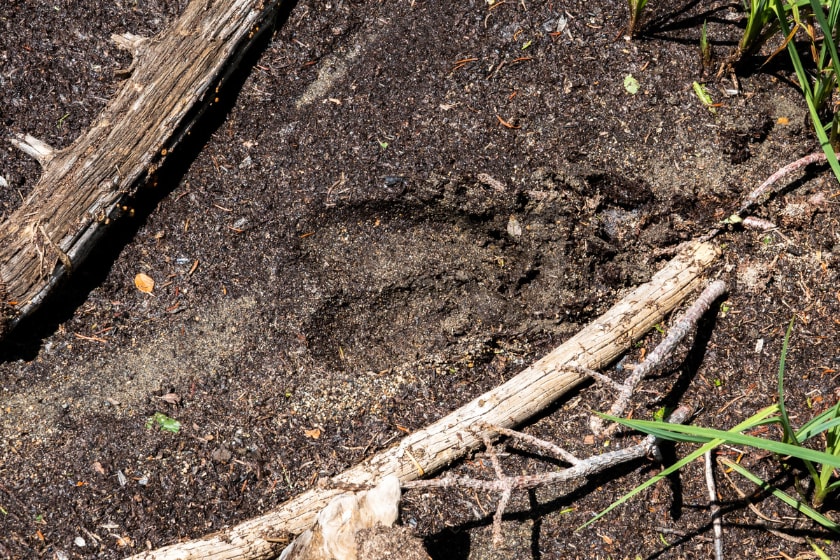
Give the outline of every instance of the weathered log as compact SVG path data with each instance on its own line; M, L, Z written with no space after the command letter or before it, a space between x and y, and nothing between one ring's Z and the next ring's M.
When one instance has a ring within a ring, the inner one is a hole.
M192 0L180 18L155 38L144 38L129 33L112 37L119 46L132 52L132 66L123 73L130 75L87 132L65 149L54 151L50 146L28 135L11 141L42 164L42 176L22 205L0 226L0 338L21 319L35 310L65 275L85 258L123 203L145 181L155 181L155 172L177 149L238 62L278 10L282 0Z
M704 271L718 256L712 244L695 242L686 247L647 283L635 289L598 319L560 346L510 380L427 427L406 437L397 445L382 452L333 478L326 488L309 490L267 514L206 537L165 547L133 556L132 560L245 559L267 559L277 555L282 547L271 541L272 536L287 533L297 534L309 528L320 510L347 485L374 484L384 476L396 474L403 483L437 471L481 445L481 439L470 427L482 423L509 428L521 424L541 411L583 381L587 376L567 366L598 369L615 359L656 324L700 284Z

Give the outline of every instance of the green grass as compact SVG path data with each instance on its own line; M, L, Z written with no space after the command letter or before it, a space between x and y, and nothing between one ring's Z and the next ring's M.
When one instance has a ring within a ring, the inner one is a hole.
M747 24L744 33L739 42L738 48L740 56L753 54L761 48L770 36L772 36L778 29L778 24L775 18L775 14L771 7L773 0L748 0L746 7L748 14Z
M756 53L773 35L780 34L783 39L782 46L770 58L786 49L795 72L798 85L802 92L819 142L836 177L840 180L840 167L835 152L840 146L840 115L831 105L832 96L837 92L840 67L836 45L838 38L838 17L840 13L840 2L827 0L745 0L745 8L748 12L747 24L738 46L739 57ZM809 72L794 40L802 34L807 38L814 71Z
M775 454L779 461L780 468L788 468L796 459L804 466L813 485L809 504L805 504L805 496L794 497L775 487L737 463L724 459L722 463L790 506L828 529L840 533L840 526L819 512L827 497L840 488L840 482L835 475L835 469L840 468L840 402L813 418L798 429L792 427L785 403L784 382L786 363L794 323L791 319L783 343L777 377L778 402L759 411L730 430L725 430L687 425L671 424L659 421L630 420L601 415L607 419L665 440L702 444L698 449L616 501L587 524L593 522L646 488L709 451L723 444L745 446ZM780 425L782 434L781 441L744 434L748 430L768 424ZM804 446L805 442L822 442L822 450Z
M628 5L630 13L630 17L627 31L629 35L633 36L638 32L641 21L642 15L647 4L648 0L628 0Z
M840 181L840 168L830 136L837 137L837 114L832 114L825 124L820 114L836 85L836 78L840 71L840 61L837 57L836 43L837 21L840 8L840 3L832 1L827 19L819 0L809 0L809 11L817 21L823 34L823 39L820 53L816 58L816 74L813 80L806 70L793 39L799 29L805 30L811 42L812 52L816 52L815 34L804 21L804 15L800 8L801 2L788 5L789 13L781 0L773 0L772 8L776 15L780 33L785 37L785 44L793 66L821 147L834 174ZM788 22L788 12L791 18Z
M704 67L710 67L712 63L712 54L711 45L708 40L707 29L707 23L705 20L701 28L700 42L699 44L701 61Z

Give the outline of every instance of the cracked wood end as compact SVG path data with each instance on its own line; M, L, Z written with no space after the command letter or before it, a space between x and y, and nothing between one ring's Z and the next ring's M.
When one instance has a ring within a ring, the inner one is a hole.
M25 153L33 158L44 168L48 166L55 154L55 150L47 144L30 135L27 134L22 136L18 135L9 139L10 143Z

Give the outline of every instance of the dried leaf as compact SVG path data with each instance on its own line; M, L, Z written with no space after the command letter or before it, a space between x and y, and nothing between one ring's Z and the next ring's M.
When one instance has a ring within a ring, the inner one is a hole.
M103 467L99 461L95 461L92 465L93 469L100 474L105 475L105 471Z
M152 293L155 283L153 279L149 276L143 273L138 273L134 279L134 283L138 290L144 293Z
M168 393L158 397L157 398L171 404L175 405L179 403L181 399L179 395L174 393Z
M318 428L314 428L310 430L304 430L304 432L305 436L314 439L319 439L321 435L321 430Z
M224 446L219 447L211 452L211 457L214 461L224 463L228 461L232 458L232 453Z

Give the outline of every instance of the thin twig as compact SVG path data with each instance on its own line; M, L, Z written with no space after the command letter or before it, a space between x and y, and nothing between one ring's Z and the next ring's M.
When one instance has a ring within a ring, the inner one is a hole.
M701 535L695 535L688 532L675 529L670 527L662 526L656 526L656 531L661 533L674 535L683 538L690 536L698 541L707 542L712 542L712 539Z
M597 382L612 388L617 391L621 390L624 384L617 382L608 376L595 370L572 364L563 365L561 369L571 371L592 377Z
M495 549L499 548L503 545L502 524L503 514L510 500L513 488L509 482L509 478L505 476L497 453L492 441L486 432L482 432L481 437L485 446L486 453L489 457L496 476L499 481L505 483L505 487L501 490L501 495L497 503L492 526L492 542Z
M573 465L579 463L579 459L569 452L553 443L538 438L525 433L497 426L486 424L482 424L483 428L493 431L501 435L514 439L531 446L553 457L567 462Z
M505 476L503 471L497 454L492 442L486 433L482 433L481 437L485 446L486 452L489 457L494 470L494 472L498 479L503 479Z
M624 449L590 457L586 459L578 459L574 465L564 470L531 475L509 476L500 476L495 480L484 480L467 477L457 477L449 475L437 479L408 481L402 484L402 489L453 488L467 488L498 493L500 495L493 521L493 543L496 548L503 542L501 529L502 517L514 490L526 490L542 486L588 477L620 464L653 454L662 441L650 434L640 443ZM682 405L674 411L668 421L672 423L683 423L691 416L691 409ZM498 458L489 438L485 434L484 439L487 453L490 457L498 476L501 466L496 469ZM528 435L529 442L539 441L538 447L550 449L553 445ZM523 434L516 432L514 437L520 438ZM491 425L486 427L503 433Z
M827 159L825 153L820 151L805 156L781 168L774 173L748 195L734 214L742 218L746 218L746 213L759 203L761 199L770 193L777 182L789 174L815 163L824 163ZM722 232L723 228L719 225L712 228L705 234L691 241L685 242L672 247L657 250L653 252L654 257L659 257L671 254L675 254L688 244L694 242L708 242Z
M726 285L723 281L719 280L709 285L701 294L694 303L670 329L667 335L653 351L649 353L645 360L637 366L621 387L617 396L608 414L612 416L619 416L624 413L636 388L644 377L652 372L671 354L677 346L696 325L711 306L713 302L726 292ZM590 428L595 435L607 435L616 428L605 429L603 419L594 415L590 419Z
M827 159L824 152L820 151L805 156L783 167L774 173L759 186L748 195L737 212L739 216L744 217L743 214L757 204L759 200L769 192L774 184L787 175L814 163L824 163Z
M492 539L493 547L496 549L500 548L504 542L502 530L502 520L504 511L508 504L512 495L513 488L511 487L504 489L497 504L497 509L494 515L492 533Z
M715 560L723 560L723 536L722 529L721 510L717 496L713 468L712 455L712 451L710 450L704 454L705 468L705 476L710 502L710 510L712 515L712 519L714 535Z

